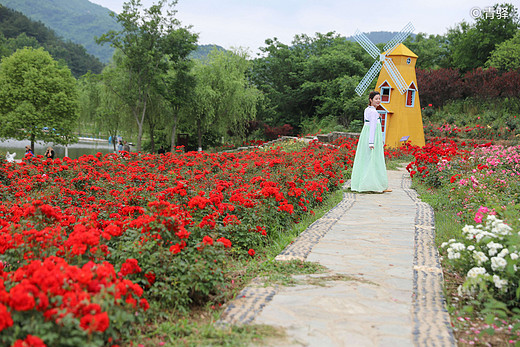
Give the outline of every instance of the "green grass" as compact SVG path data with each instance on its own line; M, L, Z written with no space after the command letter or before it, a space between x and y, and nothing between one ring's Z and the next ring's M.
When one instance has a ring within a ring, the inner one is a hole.
M414 182L412 188L416 190L421 200L429 204L435 210L435 242L438 248L443 242L446 242L451 239L458 239L462 238L462 229L464 226L456 219L452 210L446 210L446 206L450 206L448 199L448 195L433 189L429 189L426 185Z
M202 346L249 346L253 344L261 342L265 336L277 338L285 338L285 332L281 329L265 325L218 326L214 323L218 321L221 311L209 308L198 311L194 311L189 315L180 315L176 312L162 312L164 316L162 319L147 325L138 331L131 345L158 346L191 346L195 347Z
M407 155L409 156L405 156L397 158L388 159L386 162L386 166L387 170L392 170L396 171L401 168L405 166L409 163L415 159L412 155Z
M264 146L260 148L260 151L266 152L274 149L279 148L283 151L287 152L291 152L300 151L304 148L308 146L308 144L301 140L297 139L287 139L287 140L275 142L271 144Z
M263 263L261 269L256 277L260 277L265 286L281 285L286 286L294 286L303 282L293 277L295 275L301 275L321 273L326 271L325 267L317 263L298 260L284 261L277 261L274 260Z

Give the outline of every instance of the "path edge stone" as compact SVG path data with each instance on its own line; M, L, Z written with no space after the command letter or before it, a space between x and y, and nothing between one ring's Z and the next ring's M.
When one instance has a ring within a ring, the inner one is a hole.
M402 188L416 205L414 240L413 285L412 313L413 329L413 341L416 346L457 346L453 333L450 318L446 308L446 302L443 291L444 283L443 273L435 241L435 218L433 208L428 204L420 200L416 191L411 188L412 181L408 173L403 173L401 184Z

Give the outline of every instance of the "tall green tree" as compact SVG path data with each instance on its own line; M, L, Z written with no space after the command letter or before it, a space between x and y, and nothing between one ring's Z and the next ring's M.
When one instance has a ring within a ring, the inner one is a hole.
M169 124L171 132L170 145L171 152L174 151L176 146L176 137L178 126L182 116L187 114L182 113L182 107L188 103L193 96L196 83L195 76L191 72L193 65L193 60L185 60L179 62L171 67L167 74L163 77L161 86L162 90L161 94L162 94L165 100L170 105L171 113L169 119Z
M507 40L511 39L516 33L519 27L519 19L517 11L514 5L510 4L496 4L480 17L476 19L474 24L470 24L464 21L448 31L447 37L449 44L450 67L458 68L463 72L469 71L479 67L483 67L490 57L496 46ZM506 15L498 15L498 13L505 13Z
M272 126L280 126L284 124L291 124L295 129L299 127L302 121L313 118L333 117L341 123L349 123L350 119L358 110L358 98L353 90L374 61L357 43L350 42L333 32L324 34L317 33L315 37L310 37L306 35L296 35L290 46L282 43L275 38L266 40L266 46L261 48L265 56L255 60L252 75L252 80L265 95L266 103L259 116L260 120Z
M510 39L498 45L495 50L491 54L490 59L486 62L486 66L490 67L494 67L502 71L509 71L513 70L520 69L520 30L517 30L516 34Z
M123 5L123 11L119 14L112 14L123 29L119 31L110 31L97 39L97 43L109 43L122 52L123 56L121 63L123 68L127 71L129 84L126 90L117 90L115 86L110 87L123 101L131 111L138 128L137 145L137 151L141 150L143 133L147 108L152 91L156 87L161 76L165 74L169 67L169 62L175 62L188 56L190 52L196 48L195 43L197 39L197 35L189 32L188 28L180 27L180 22L175 17L176 11L172 10L178 1L159 0L157 4L147 9L142 7L140 0L131 0ZM110 85L111 81L107 79L105 83Z
M403 43L406 46L418 56L416 68L423 69L436 69L446 67L448 66L448 42L446 36L442 35L428 35L424 33L418 33L417 35L408 37Z
M24 48L3 59L0 68L0 121L2 125L0 129L0 137L7 138L26 139L30 141L33 151L35 141L39 140L61 144L68 144L76 140L73 134L73 128L78 115L78 98L76 86L76 81L67 67L61 66L43 49Z
M193 70L195 76L196 84L191 101L188 107L191 118L196 124L199 151L202 149L202 138L203 132L211 127L224 137L230 132L235 136L240 137L244 134L246 122L255 118L257 104L261 97L259 90L253 86L247 77L250 63L246 52L238 50L234 52L228 51L223 52L215 50L209 54L207 61L196 64Z

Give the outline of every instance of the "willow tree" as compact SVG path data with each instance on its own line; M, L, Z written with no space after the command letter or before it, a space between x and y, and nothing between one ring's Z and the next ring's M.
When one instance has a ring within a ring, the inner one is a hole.
M34 154L34 143L38 140L60 144L66 144L77 141L73 131L78 115L78 98L76 86L76 81L68 68L59 64L43 49L24 48L3 59L0 68L0 124L0 137L22 140L29 140Z
M108 43L122 52L123 58L120 63L127 73L129 83L127 88L121 90L111 84L111 79L107 78L105 83L113 90L130 109L138 127L137 150L140 151L147 108L152 91L159 82L160 76L164 75L168 69L170 63L184 59L196 48L197 35L190 33L188 29L180 26L180 21L174 17L176 13L173 9L177 1L159 0L157 4L147 9L142 7L140 0L132 0L124 3L123 10L120 14L112 14L123 29L119 31L110 31L97 39L98 44Z
M191 119L196 123L199 151L202 147L202 135L205 130L211 127L225 137L229 130L239 137L244 134L246 122L255 118L257 104L261 98L261 94L256 87L251 84L247 76L251 64L246 52L238 50L234 52L213 50L206 61L200 62L194 66L193 71L196 83L191 104Z

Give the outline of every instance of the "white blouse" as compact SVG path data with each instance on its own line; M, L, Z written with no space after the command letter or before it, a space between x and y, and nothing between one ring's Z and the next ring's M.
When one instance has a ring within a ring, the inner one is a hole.
M364 121L369 123L369 144L374 144L375 133L377 125L377 122L381 120L379 114L374 106L369 106L365 109L364 114Z

